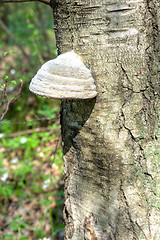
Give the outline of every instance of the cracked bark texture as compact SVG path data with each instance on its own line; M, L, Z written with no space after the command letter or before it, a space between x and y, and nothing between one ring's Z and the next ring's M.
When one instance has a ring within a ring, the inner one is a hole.
M65 166L64 172L65 188L65 205L64 214L66 226L66 240L154 240L160 240L160 177L159 173L160 161L157 127L158 129L158 122L159 72L159 61L160 57L159 50L160 39L159 35L160 23L160 5L159 0L134 0L130 1L112 0L53 0L52 5L54 13L58 52L63 53L73 49L82 59L85 64L91 71L95 80L99 94L96 99L86 100L62 100L61 113L62 136Z

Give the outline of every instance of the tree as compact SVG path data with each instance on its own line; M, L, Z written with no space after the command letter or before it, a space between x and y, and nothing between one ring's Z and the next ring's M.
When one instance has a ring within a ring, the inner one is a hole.
M64 149L65 168L64 172L65 186L65 208L64 213L66 224L66 239L78 240L87 239L115 239L119 240L138 239L159 239L160 235L159 216L159 192L158 188L159 170L159 154L156 131L158 121L159 65L159 29L160 25L158 21L160 12L158 1L104 1L93 1L85 0L67 1L58 1L54 9L56 35L59 52L63 53L72 49L82 57L87 67L91 69L96 82L99 95L95 100L83 100L79 101L67 100L62 101L61 113L62 137Z
M61 106L61 115L62 137L65 166L64 172L65 188L65 203L64 216L66 224L66 234L65 239L80 240L134 240L138 239L151 240L160 238L160 196L159 184L160 180L159 169L159 150L158 131L159 75L160 39L159 35L160 23L160 5L159 0L126 1L54 0L50 2L54 12L56 38L59 53L64 53L72 49L83 58L85 65L91 70L96 82L99 94L96 99L88 100L63 100Z

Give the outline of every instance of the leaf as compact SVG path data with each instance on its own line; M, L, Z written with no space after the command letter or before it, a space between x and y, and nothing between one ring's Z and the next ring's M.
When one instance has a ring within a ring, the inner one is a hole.
M16 51L13 49L8 52L11 54L15 54Z
M43 199L38 202L38 203L45 206L49 206L53 201L54 200L47 200Z
M29 23L27 26L29 29L33 29L34 28L34 24Z
M18 83L14 80L10 82L14 85L15 85Z
M3 240L14 240L15 239L13 235L11 234L6 234L4 235L5 239Z
M61 231L65 228L65 225L63 224L59 224L61 225L56 226L55 233L56 234Z
M5 53L4 51L4 56L7 56L8 54L7 50Z
M7 81L9 78L7 74L4 79Z

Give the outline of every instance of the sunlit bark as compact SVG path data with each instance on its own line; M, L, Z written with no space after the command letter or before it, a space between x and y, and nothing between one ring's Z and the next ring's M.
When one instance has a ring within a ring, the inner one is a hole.
M159 0L150 1L144 0L139 1L99 0L57 0L54 10L55 27L59 52L63 53L72 49L80 55L86 66L90 68L96 82L99 93L98 98L91 100L66 100L62 102L61 113L62 135L65 165L64 173L65 187L65 208L64 213L66 225L66 240L72 240L129 240L160 240L159 188L160 176L159 171L160 147L157 140L158 110L159 78L160 74L159 63L160 52L159 45L160 41L159 32Z

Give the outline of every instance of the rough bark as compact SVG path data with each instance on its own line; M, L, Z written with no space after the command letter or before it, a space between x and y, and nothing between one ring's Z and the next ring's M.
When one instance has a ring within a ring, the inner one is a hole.
M159 76L159 45L160 41L159 32L160 23L158 18L159 14L159 0L135 0L131 1L107 0L56 0L52 1L55 19L55 28L59 53L63 53L72 49L81 56L86 66L90 68L95 79L99 94L97 98L92 100L66 100L62 102L61 113L62 134L65 166L64 172L65 186L65 206L64 213L66 225L66 240L132 240L139 239L156 240L160 239L160 202L158 185L160 181L159 170L159 150L157 136L158 112Z

